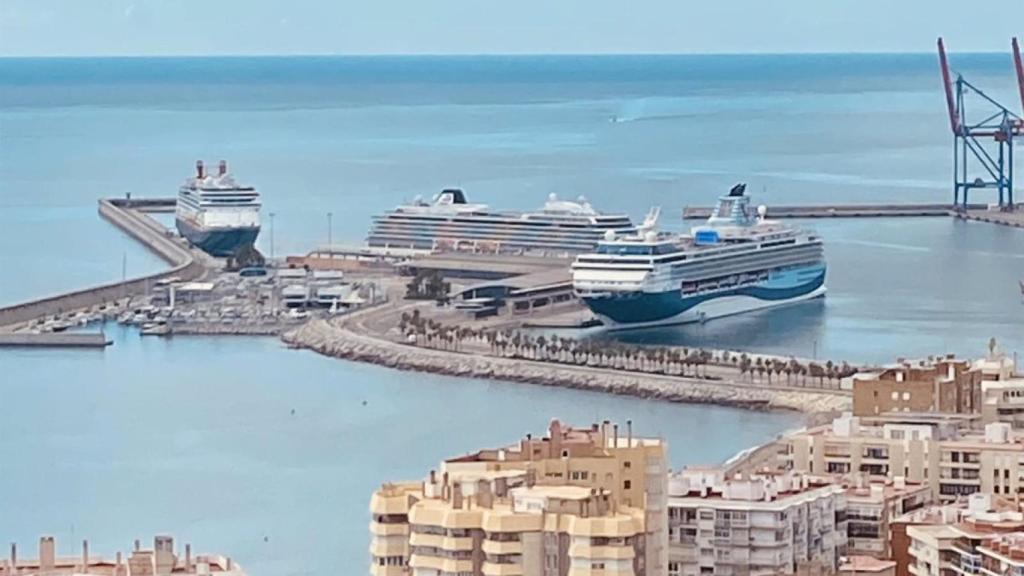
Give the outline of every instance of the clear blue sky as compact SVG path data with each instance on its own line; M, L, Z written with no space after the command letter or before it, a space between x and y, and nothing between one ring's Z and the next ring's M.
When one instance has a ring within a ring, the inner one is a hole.
M1024 35L1024 0L276 0L0 0L0 56L28 55L361 54L601 53L679 53L932 51L936 35L943 35L955 51L1006 51L1012 34Z

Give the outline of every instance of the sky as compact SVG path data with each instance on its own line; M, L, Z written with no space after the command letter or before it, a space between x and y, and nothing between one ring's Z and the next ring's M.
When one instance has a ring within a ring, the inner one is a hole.
M932 52L936 36L945 36L951 49L960 52L1007 51L1011 35L1024 35L1024 0L398 0L0 0L0 56L396 54L715 53L865 52Z

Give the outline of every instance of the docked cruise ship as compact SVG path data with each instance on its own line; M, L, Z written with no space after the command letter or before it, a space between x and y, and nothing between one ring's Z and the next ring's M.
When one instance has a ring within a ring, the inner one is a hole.
M532 251L559 252L580 252L593 250L608 230L618 234L630 234L636 231L627 214L603 214L596 211L582 196L577 202L560 200L552 193L541 210L530 212L501 212L492 210L486 205L467 202L465 194L460 189L445 189L430 203L419 199L376 217L366 243L373 248L397 248L430 251L476 251L496 253L518 253Z
M229 173L226 162L221 160L217 175L207 174L202 161L197 161L195 176L188 178L180 188L176 208L176 226L181 235L194 245L213 256L224 257L235 255L241 248L253 246L260 229L259 212L261 204L259 194L253 187L238 184Z
M645 222L635 234L618 237L610 233L594 252L579 255L571 267L575 293L612 329L695 322L789 303L824 295L826 270L821 239L817 234L765 219L766 209L762 206L753 215L742 183L720 199L706 224L692 228L690 234L674 235L659 233L654 229L656 216Z

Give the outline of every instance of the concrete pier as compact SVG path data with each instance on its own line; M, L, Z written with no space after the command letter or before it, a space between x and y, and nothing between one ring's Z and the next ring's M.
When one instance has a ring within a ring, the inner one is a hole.
M956 217L966 220L970 220L991 223L1013 227L1024 228L1024 207L1019 207L1017 210L1009 212L982 209L956 213Z
M13 327L36 319L100 305L135 295L143 294L158 281L165 278L176 277L182 280L194 280L207 273L201 256L190 250L186 245L169 234L164 228L147 216L131 208L141 200L113 200L101 199L98 208L100 216L126 233L169 264L171 268L165 271L138 277L122 282L113 282L0 308L0 331L9 330Z
M0 347L55 347L78 348L103 348L113 343L102 332L76 332L74 333L0 333Z
M858 218L881 217L931 217L950 216L956 212L951 204L858 204L856 205L816 205L794 206L768 206L767 218ZM690 207L683 210L683 219L705 219L710 217L713 207ZM986 206L981 204L968 205L969 210L985 210Z

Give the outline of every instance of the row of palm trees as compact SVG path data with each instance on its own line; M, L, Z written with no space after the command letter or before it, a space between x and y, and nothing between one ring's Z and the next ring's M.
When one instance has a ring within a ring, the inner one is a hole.
M722 369L737 373L740 379L770 385L825 388L838 388L841 381L858 371L846 362L803 362L794 358L785 359L725 351L715 351L685 347L640 346L595 339L580 340L552 335L533 335L516 330L487 330L447 325L420 315L419 310L402 314L398 327L408 343L431 348L455 351L462 351L468 346L495 356L630 371L711 379L722 379Z

